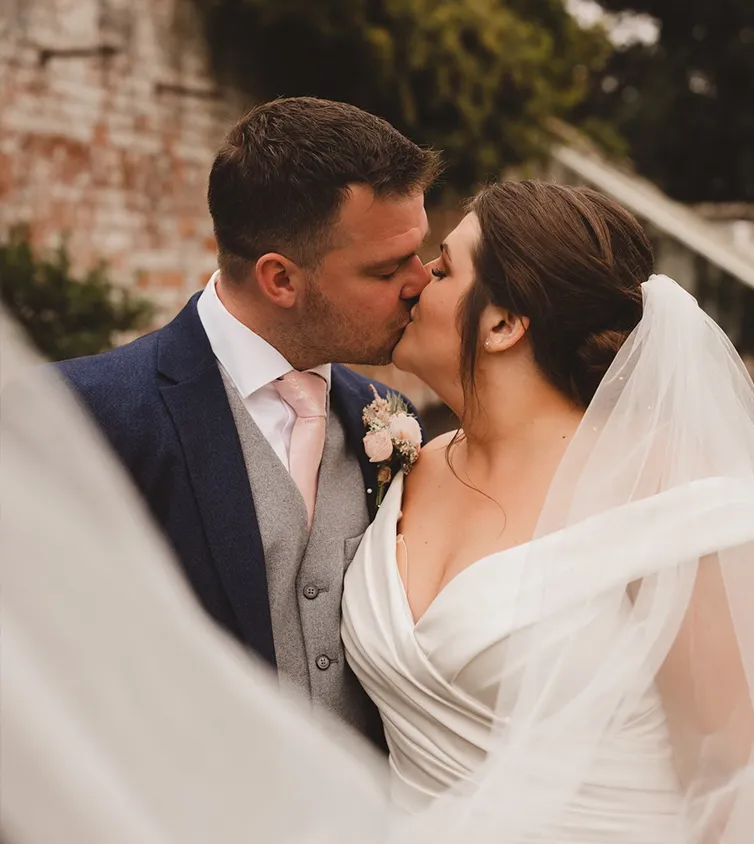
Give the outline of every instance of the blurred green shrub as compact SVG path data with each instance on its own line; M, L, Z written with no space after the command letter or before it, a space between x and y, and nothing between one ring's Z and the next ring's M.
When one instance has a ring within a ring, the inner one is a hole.
M51 360L59 360L97 353L114 347L119 333L139 330L148 327L154 315L153 304L108 281L105 263L90 270L81 277L74 275L65 241L57 250L48 254L37 253L33 248L26 227L17 227L0 241L0 296L4 305L25 330L42 355Z

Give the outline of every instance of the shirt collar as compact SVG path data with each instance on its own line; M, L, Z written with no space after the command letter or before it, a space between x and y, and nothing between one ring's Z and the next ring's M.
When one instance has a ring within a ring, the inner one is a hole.
M219 274L218 270L213 275L197 302L198 314L215 356L231 378L242 397L246 398L261 388L292 371L293 368L278 350L231 315L217 295L216 284ZM331 383L331 364L327 363L308 370L325 378L329 390Z

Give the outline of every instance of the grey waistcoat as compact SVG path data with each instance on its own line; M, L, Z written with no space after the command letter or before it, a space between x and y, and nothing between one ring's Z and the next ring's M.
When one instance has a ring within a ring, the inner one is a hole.
M316 703L324 706L357 729L364 730L367 698L345 661L340 632L343 578L369 522L363 475L355 457L346 450L344 431L338 418L330 409L311 534L308 530L305 503L294 481L245 408L234 384L220 367L240 440L264 548L275 653L281 680L290 682Z

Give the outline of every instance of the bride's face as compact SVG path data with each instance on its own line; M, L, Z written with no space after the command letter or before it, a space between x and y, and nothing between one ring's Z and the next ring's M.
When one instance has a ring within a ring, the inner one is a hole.
M446 238L441 247L441 254L426 266L431 274L431 281L424 289L418 302L411 311L411 320L393 353L393 361L398 368L414 373L437 392L451 407L457 404L461 392L459 374L460 344L461 340L457 318L459 304L473 283L474 275L472 256L480 236L479 222L475 214L468 214Z

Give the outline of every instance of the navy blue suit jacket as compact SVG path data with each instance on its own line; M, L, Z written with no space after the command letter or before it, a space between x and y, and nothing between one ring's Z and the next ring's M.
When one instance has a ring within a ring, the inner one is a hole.
M80 396L131 475L158 524L162 527L202 605L219 624L275 667L275 659L263 547L240 443L218 366L197 312L197 293L170 324L127 345L100 355L58 363L61 372ZM377 469L365 456L362 441L365 431L361 417L364 406L372 400L369 380L341 365L332 366L331 405L343 424L348 445L358 458L364 476L364 491L372 519L376 513ZM382 396L387 388L375 383Z

